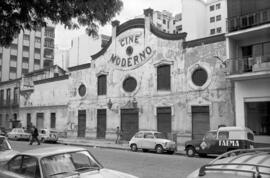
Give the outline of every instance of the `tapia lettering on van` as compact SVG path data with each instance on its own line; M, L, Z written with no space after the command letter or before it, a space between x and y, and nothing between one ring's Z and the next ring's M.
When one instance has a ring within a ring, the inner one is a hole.
M228 146L239 147L239 141L237 140L219 140L219 146Z

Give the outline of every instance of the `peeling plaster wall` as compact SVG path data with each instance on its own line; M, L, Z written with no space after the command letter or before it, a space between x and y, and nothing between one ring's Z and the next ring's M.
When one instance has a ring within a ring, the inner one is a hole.
M226 59L225 45L225 41L183 49L183 40L167 40L161 39L154 35L145 33L143 45L137 47L141 49L150 46L152 50L152 54L147 61L140 65L131 69L122 69L111 62L111 55L123 53L116 44L121 37L128 36L132 34L141 33L141 29L132 29L118 36L112 43L105 54L92 62L91 68L72 72L70 79L70 90L75 91L82 82L86 85L87 91L85 96L81 97L76 94L72 97L69 103L69 121L74 123L75 127L70 132L72 136L76 136L77 132L76 128L78 117L78 110L86 110L87 114L87 121L86 136L95 138L97 130L97 109L107 109L107 123L106 138L111 139L115 138L115 128L121 124L121 108L127 108L134 98L137 99L139 112L139 130L156 130L157 126L156 107L169 106L172 108L172 132L177 134L179 143L184 144L184 141L191 138L192 128L191 121L192 117L191 106L209 105L210 113L210 128L215 129L221 124L230 125L234 125L233 104L231 100L231 86L229 81L225 79L227 68L218 60L214 56L218 56L222 59ZM157 76L156 67L161 64L171 64L171 91L157 91ZM192 84L191 77L191 73L198 65L206 69L209 76L205 86L201 87L197 87ZM97 96L97 76L101 74L107 75L107 95ZM137 81L137 87L134 92L128 93L123 90L123 81L129 76L134 77ZM108 109L107 104L110 98L113 104L111 109Z
M32 93L28 96L20 96L20 114L22 125L23 127L27 127L27 114L31 114L31 120L32 124L36 126L37 113L44 113L44 121L43 123L45 128L50 128L50 121L51 113L56 113L56 129L63 132L66 128L67 116L67 106L69 101L68 90L68 84L69 80L59 80L61 81L48 82L34 85L34 89Z

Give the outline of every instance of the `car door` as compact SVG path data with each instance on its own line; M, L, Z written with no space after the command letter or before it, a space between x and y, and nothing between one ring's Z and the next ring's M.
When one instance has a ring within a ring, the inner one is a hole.
M213 154L217 151L218 147L218 145L217 132L215 131L210 131L206 133L201 144L200 145L200 151L198 152L208 154Z
M155 147L155 138L153 133L149 132L144 134L144 138L142 144L142 148L145 149L154 149Z

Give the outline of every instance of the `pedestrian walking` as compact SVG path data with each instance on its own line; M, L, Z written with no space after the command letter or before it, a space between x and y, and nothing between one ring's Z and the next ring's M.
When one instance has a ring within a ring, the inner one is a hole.
M117 137L115 143L118 144L120 143L120 139L121 139L122 132L119 127L119 125L116 129L116 135Z
M39 146L40 144L40 142L38 138L39 135L38 130L36 127L33 127L31 138L29 145L32 145L35 140L38 144Z

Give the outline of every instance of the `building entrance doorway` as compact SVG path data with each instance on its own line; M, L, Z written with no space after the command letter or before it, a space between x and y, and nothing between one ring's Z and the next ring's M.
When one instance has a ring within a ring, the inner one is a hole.
M209 106L192 106L192 139L202 139L205 133L210 130L209 112Z
M133 135L137 132L138 132L139 119L138 116L138 109L121 109L121 126L120 126L122 130L122 139L125 140L130 140Z
M246 127L250 128L254 133L256 135L261 135L270 136L270 101L266 101L268 102L245 102L245 111Z

